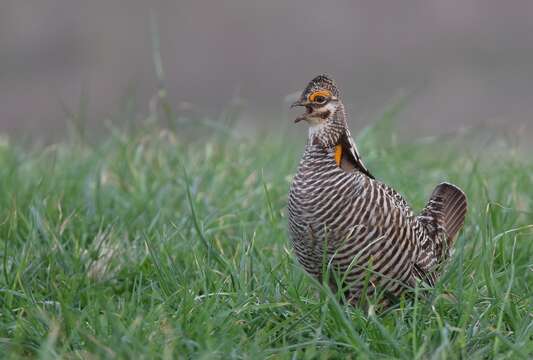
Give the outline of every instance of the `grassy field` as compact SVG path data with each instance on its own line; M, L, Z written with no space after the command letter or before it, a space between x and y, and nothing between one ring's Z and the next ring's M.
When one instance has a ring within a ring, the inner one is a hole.
M403 193L415 209L420 209L436 183L447 179L464 188L471 202L465 228L457 241L457 251L440 283L427 300L405 301L387 312L376 314L340 304L332 294L302 271L293 258L287 236L286 202L289 183L303 149L306 129L286 135L285 129L251 138L238 135L231 129L212 125L178 126L170 132L153 123L127 130L114 128L94 145L71 136L65 142L45 147L24 146L5 139L0 142L0 353L4 358L36 357L45 359L106 358L290 359L294 358L503 359L531 358L533 354L533 162L513 153L506 144L496 140L476 151L479 138L472 134L420 140L410 144L395 141L387 120L357 136L361 153L374 174ZM452 301L443 293L451 292L458 301Z

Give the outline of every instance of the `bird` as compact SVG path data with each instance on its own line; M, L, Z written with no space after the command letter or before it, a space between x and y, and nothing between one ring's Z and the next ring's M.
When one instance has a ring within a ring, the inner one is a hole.
M289 235L296 258L305 271L322 283L325 278L333 293L340 293L342 300L357 306L373 296L381 297L386 306L418 287L434 287L448 259L452 256L454 241L465 220L467 209L467 197L459 187L445 181L435 187L425 207L418 213L414 212L402 195L383 182L375 178L363 162L347 123L347 115L336 82L328 74L320 74L310 81L300 96L290 107L305 107L305 112L295 118L294 123L304 121L308 123L308 137L304 152L290 186L287 206Z

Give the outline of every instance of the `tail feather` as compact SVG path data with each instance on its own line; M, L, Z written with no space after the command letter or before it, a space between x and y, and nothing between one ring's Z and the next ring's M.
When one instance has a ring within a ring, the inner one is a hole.
M457 234L463 225L467 210L467 199L465 193L460 189L454 185L447 183L441 183L434 190L426 207L422 213L425 216L432 218L440 226L444 229L447 235L449 249L452 245Z

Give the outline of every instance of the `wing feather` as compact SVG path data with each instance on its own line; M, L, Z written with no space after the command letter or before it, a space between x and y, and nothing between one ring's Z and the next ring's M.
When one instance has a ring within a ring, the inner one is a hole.
M349 130L350 129L346 129L346 133L341 139L341 144L343 147L343 154L346 159L351 165L371 178L374 179L374 177L367 168L362 160L354 140Z

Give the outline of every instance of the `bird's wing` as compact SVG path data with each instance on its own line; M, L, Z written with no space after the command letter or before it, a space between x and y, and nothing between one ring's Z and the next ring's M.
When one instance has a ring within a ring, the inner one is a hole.
M420 280L424 284L428 286L434 286L437 278L437 273L434 271L437 264L437 259L435 246L435 242L426 240L427 241L422 241L422 244L418 244L418 256L413 265L413 274L416 279ZM418 218L414 213L403 196L391 187L383 183L380 183L386 194L391 199L393 206L400 210L403 216L410 221L418 222ZM414 229L415 232L420 232L421 236L417 236L417 238L423 238L423 236L426 232L422 224L415 224Z
M351 163L351 165L359 170L374 180L374 177L369 171L363 162L360 155L349 129L346 129L346 133L341 138L340 142L343 148L343 154L345 154L344 158Z

